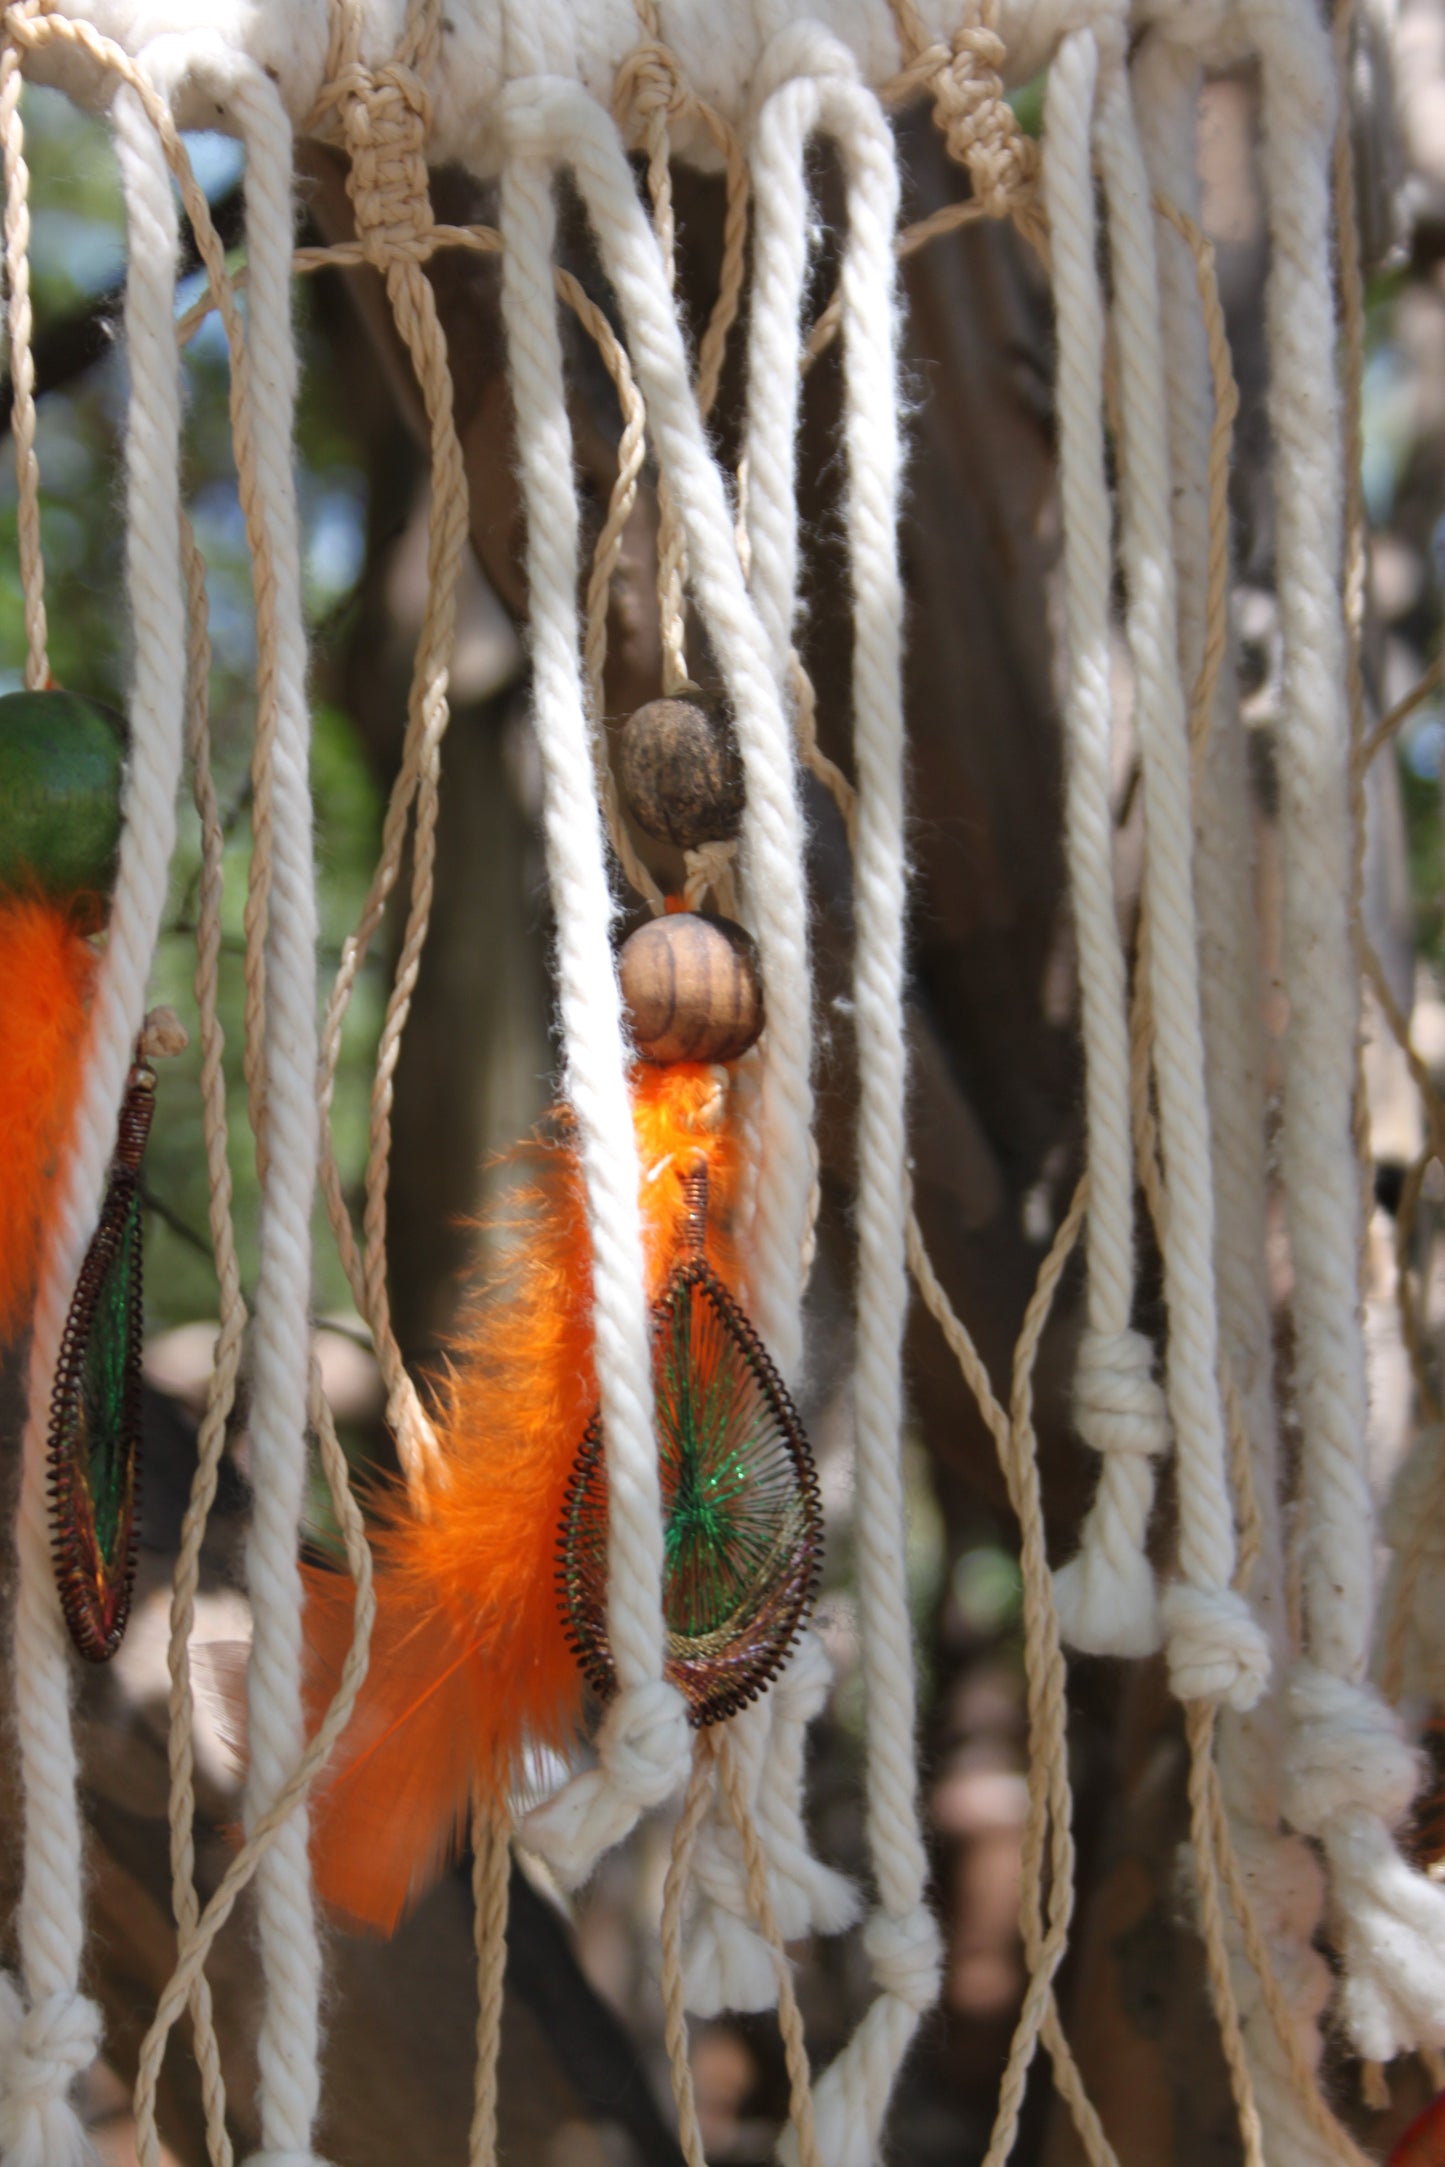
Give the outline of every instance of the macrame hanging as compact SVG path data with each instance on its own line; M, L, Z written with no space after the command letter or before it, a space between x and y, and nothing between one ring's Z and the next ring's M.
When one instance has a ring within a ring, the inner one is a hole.
M113 125L128 231L127 574L134 650L119 834L56 874L92 787L58 773L59 838L21 835L0 808L0 1093L16 1087L17 1182L0 1197L0 1323L31 1326L12 1649L25 1879L12 1978L0 1980L0 2162L62 2167L84 2155L72 2083L102 2048L84 1990L86 1917L68 1643L104 1656L123 1627L134 1461L135 1163L170 1020L145 1012L186 775L201 824L197 1022L221 1323L171 1605L170 1818L177 1962L139 2057L140 2157L158 2160L157 2083L173 2027L189 2011L213 2162L230 2161L207 1961L242 1889L254 1894L260 2015L257 2164L311 2160L321 2090L316 1892L389 1927L458 1841L471 1837L480 1979L474 2167L496 2156L496 2065L512 1836L574 1886L641 1818L680 1800L661 1919L666 2037L689 2167L704 2159L688 2063L686 2013L778 2008L792 2090L782 2155L804 2167L869 2167L895 2078L938 1991L941 1939L928 1903L905 1563L902 1334L910 1279L955 1356L988 1428L1021 1529L1030 1754L1021 1930L1029 1973L987 2159L1008 2159L1041 2043L1092 2167L1115 2159L1061 2023L1074 1876L1063 1647L1139 1658L1163 1647L1191 1752L1191 1884L1247 2159L1324 2161L1359 2155L1318 2086L1322 2023L1370 2063L1445 2047L1445 1891L1408 1864L1398 1844L1419 1769L1400 1714L1420 1675L1439 1675L1426 1562L1441 1543L1441 1460L1423 1439L1379 1636L1359 1281L1363 1168L1356 1141L1361 973L1411 1054L1361 926L1362 778L1389 737L1367 733L1359 662L1361 295L1339 85L1350 34L1304 0L824 0L720 11L688 0L261 0L168 22L110 0L19 0L4 8L0 100L26 699L49 692L21 77L57 84ZM1046 265L1053 292L1065 631L1066 848L1080 981L1087 1170L1055 1236L1006 1378L990 1378L934 1269L910 1204L905 1027L899 257L975 219L1010 218ZM462 1327L449 1386L430 1404L403 1362L386 1283L392 1085L431 913L458 583L469 528L452 377L426 263L444 250L499 255L563 1061L555 1126L537 1144L527 1263ZM379 274L421 392L431 455L425 614L379 865L330 982L319 978L300 562L292 282L326 262ZM182 350L213 309L230 346L233 440L256 596L254 847L246 905L246 1113L263 1181L260 1257L250 1338L252 1616L243 1830L214 1895L195 1887L191 1649L201 1549L245 1330L226 1155L228 1124L217 1008L223 831L210 772L206 572L185 517L180 470ZM807 1623L820 1543L819 1494L795 1400L818 1199L803 777L833 794L853 855L853 1009L857 1041L854 1473L871 1907L862 1935L875 1991L855 2038L811 2068L785 1943L857 1918L860 1893L812 1854L802 1811L806 1729L828 1693L828 1659ZM1229 663L1227 487L1236 404L1211 252L1197 222L1194 117L1204 71L1252 58L1262 81L1269 349L1284 707L1278 736L1286 1037L1278 1177L1288 1213L1298 1477L1282 1455L1266 1269L1266 1091L1245 753ZM822 755L796 645L800 568L798 423L808 367L835 338L842 348L843 523L853 606L851 780ZM620 770L632 815L682 848L685 890L665 907L622 816L603 741L607 591L649 452L657 472L664 702L634 722ZM337 1445L310 1334L312 1204L317 1192L377 1355L403 1482L363 1513ZM1072 1247L1087 1272L1076 1380L1078 1437L1100 1457L1078 1553L1052 1571L1044 1540L1031 1396L1035 1354ZM365 1204L354 1227L330 1141L341 1033L358 977L389 905L403 917L370 1101ZM584 580L560 311L594 344L619 396L626 454ZM726 176L728 220L717 301L694 358L676 302L674 161ZM1131 972L1115 905L1113 612L1119 574L1145 845L1141 923ZM905 228L890 110L930 101L968 198ZM298 131L339 146L355 239L293 256L293 146ZM244 271L227 262L179 132L220 126L245 158ZM844 197L836 293L804 320L816 259L809 151L836 150ZM309 1437L320 1447L351 1579L303 1572L298 1558ZM496 228L439 226L428 166L452 161L499 185ZM557 263L555 194L565 177L583 208L616 322ZM742 456L728 474L706 427L747 294ZM1155 1346L1138 1324L1136 1198L1151 1216L1167 1329ZM513 1827L518 1775L543 1741L572 1771ZM177 340L178 188L207 281ZM1021 133L1003 93L1047 70L1042 147ZM657 915L615 958L611 929L624 881ZM688 641L705 640L723 693L700 705ZM1157 1473L1171 1458L1174 1526L1153 1534ZM603 1712L585 1757L575 1751L585 1680Z

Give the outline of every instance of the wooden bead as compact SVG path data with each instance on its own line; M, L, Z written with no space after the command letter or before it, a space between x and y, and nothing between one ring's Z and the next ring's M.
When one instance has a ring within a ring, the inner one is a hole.
M107 894L113 881L120 836L125 727L122 719L94 702L64 691L16 692L0 699L0 892L36 891L57 902Z
M620 747L620 783L627 806L640 827L652 838L687 850L703 843L730 839L738 832L745 800L741 761L730 730L721 716L693 698L663 697L636 710L623 729Z
M735 1059L756 1041L764 1024L763 996L753 940L742 928L725 919L679 911L655 918L629 936L619 954L620 985L637 1052L644 1060L663 1065L678 1062L726 1062Z

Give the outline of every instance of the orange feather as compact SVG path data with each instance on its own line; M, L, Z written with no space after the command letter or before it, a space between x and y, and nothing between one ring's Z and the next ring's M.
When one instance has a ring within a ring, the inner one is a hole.
M1409 2125L1390 2154L1388 2167L1445 2167L1445 2094L1441 2094Z
M33 1295L50 1186L78 1096L87 1010L95 969L96 953L66 909L37 896L0 895L0 1165L0 1344L13 1339L26 1324Z
M436 1423L444 1471L421 1502L391 1484L370 1500L378 1609L369 1669L358 1708L312 1798L313 1859L322 1896L357 1923L389 1934L463 1841L473 1799L503 1797L519 1783L528 1748L566 1745L581 1717L582 1679L564 1634L556 1587L556 1543L569 1476L596 1398L585 1198L564 1115L554 1136L528 1151L535 1177L520 1214L502 1230L512 1238L503 1276L464 1311L438 1395ZM689 1064L635 1071L633 1093L649 1292L658 1295L681 1242L688 1208L683 1178L702 1155L709 1177L708 1256L720 1274L730 1270L726 1225L736 1185L736 1147L719 1115L719 1072ZM351 1589L338 1575L310 1569L307 1573L309 1685L315 1715L334 1691L351 1634Z

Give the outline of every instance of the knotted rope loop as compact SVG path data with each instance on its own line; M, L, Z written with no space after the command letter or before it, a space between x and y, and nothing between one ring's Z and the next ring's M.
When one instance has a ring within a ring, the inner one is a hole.
M8 1981L0 1980L0 2037L7 2049L5 2068L7 2115L13 2122L40 2111L89 2068L100 2048L101 2016L95 2002L77 1993L55 1992L25 2009Z
M347 189L352 199L358 238L369 262L383 272L400 257L421 262L430 251L433 220L426 155L432 108L431 94L419 73L403 60L394 59L375 71L354 60L335 85L339 105L341 139L351 158Z
M698 101L682 73L677 57L660 39L648 38L631 51L619 68L615 79L612 104L613 117L624 130L629 113L635 113L645 125L660 113L672 121L689 117L697 110Z

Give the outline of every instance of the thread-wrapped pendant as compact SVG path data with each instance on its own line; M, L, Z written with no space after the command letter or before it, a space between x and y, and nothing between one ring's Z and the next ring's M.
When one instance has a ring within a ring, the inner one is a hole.
M130 1071L101 1215L78 1276L61 1340L51 1404L48 1457L53 1565L61 1606L74 1643L83 1657L98 1663L109 1660L121 1643L130 1607L138 1532L139 1461L141 1432L142 1214L139 1174L154 1106L155 1072L140 1060Z
M701 1167L688 1176L691 1210L684 1250L653 1309L654 1385L665 1535L664 1610L667 1633L666 1675L684 1693L695 1726L724 1720L754 1698L781 1667L812 1606L823 1546L821 1501L810 1446L791 1399L751 1322L702 1254L707 1175ZM590 1687L605 1700L617 1687L606 1631L608 1520L603 1433L599 1412L584 1433L564 1507L559 1548L559 1581L569 1637Z

